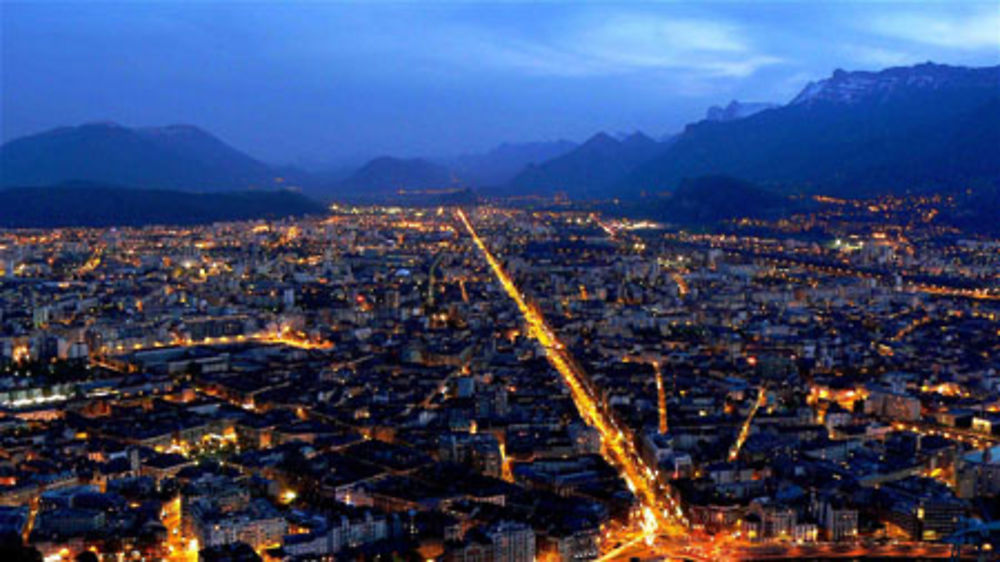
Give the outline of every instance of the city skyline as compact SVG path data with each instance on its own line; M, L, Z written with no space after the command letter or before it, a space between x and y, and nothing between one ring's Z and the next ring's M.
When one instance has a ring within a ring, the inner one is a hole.
M178 227L82 228L1 231L0 462L8 469L0 483L0 539L63 562L87 552L114 557L121 549L172 561L259 560L405 555L448 562L483 556L502 562L594 560L746 560L784 558L989 559L996 536L989 499L1000 493L1000 380L995 369L1000 333L996 240L971 235L955 241L953 228L926 219L954 204L938 195L849 201L819 197L814 208L775 220L737 220L707 231L556 207L544 212L490 205L428 208L332 206L324 216ZM805 242L820 231L824 243Z

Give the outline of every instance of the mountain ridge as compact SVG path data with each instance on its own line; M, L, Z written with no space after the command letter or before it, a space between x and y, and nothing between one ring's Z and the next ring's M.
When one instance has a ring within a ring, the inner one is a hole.
M612 189L631 196L672 190L685 178L721 173L780 190L802 192L828 191L845 195L962 187L970 181L1000 181L1000 127L990 127L1000 91L991 85L1000 82L1000 66L975 69L937 65L886 69L880 72L836 73L830 79L809 85L790 104L730 122L703 121L689 125L678 139L664 153L639 166ZM912 76L934 75L935 79L906 79L908 68L914 68ZM954 139L964 139L962 149L955 148Z
M918 65L889 67L878 71L847 71L839 68L834 70L830 77L816 81L809 82L788 105L809 104L826 101L851 103L878 95L884 99L891 96L902 88L932 90L962 82L973 87L1000 87L1000 79L997 75L998 66L988 67L967 67L938 64L929 61Z
M286 190L254 191L233 191L198 193L159 189L136 189L132 187L84 182L70 182L52 186L7 187L0 189L0 228L31 228L141 226L153 224L188 225L254 219L277 219L285 217L325 213L325 207L299 194Z

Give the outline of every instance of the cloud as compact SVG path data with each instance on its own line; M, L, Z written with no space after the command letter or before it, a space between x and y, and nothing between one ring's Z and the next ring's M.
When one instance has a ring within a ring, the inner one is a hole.
M909 53L898 50L885 48L860 45L847 45L843 50L852 60L863 64L874 65L879 67L898 66L913 63L919 58Z
M782 62L781 58L757 51L737 25L716 21L633 14L591 15L575 19L569 26L530 36L509 32L500 33L484 28L450 30L446 35L451 46L438 52L450 58L503 69L511 69L533 75L546 75L566 77L604 76L626 74L641 71L676 70L688 72L707 78L730 77L746 77L762 67Z
M698 71L709 76L744 77L762 66L780 62L779 58L755 52L739 27L724 22L629 15L603 19L595 26L584 29L576 41L585 56L619 67L635 69L682 69Z
M886 14L873 17L864 27L867 31L891 38L914 43L959 50L974 50L993 49L1000 55L1000 11L995 3L989 3L969 10L954 11L950 13L917 13L913 12Z

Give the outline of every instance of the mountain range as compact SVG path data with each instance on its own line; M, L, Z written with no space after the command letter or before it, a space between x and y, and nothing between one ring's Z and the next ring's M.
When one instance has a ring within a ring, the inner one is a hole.
M292 186L321 199L349 199L396 196L402 192L473 189L486 195L565 194L572 199L639 199L678 190L682 185L716 185L720 182L690 183L684 181L703 176L727 176L775 193L826 193L855 196L892 192L996 186L1000 181L1000 67L970 68L928 63L873 72L835 70L828 78L807 84L789 103L782 105L734 102L710 108L703 120L688 125L681 133L656 140L640 132L621 137L599 132L581 144L563 141L503 145L484 153L439 158L407 159L385 156L371 160L349 174L332 177L266 164L233 148L211 134L189 125L134 129L106 122L67 127L12 140L0 146L0 186L43 186L75 181L134 187L194 191L269 190Z
M994 184L1000 180L1000 67L962 68L927 63L911 67L892 68L878 72L834 72L830 78L807 85L789 104L733 121L703 121L690 125L665 152L637 167L629 176L614 186L606 186L606 193L633 195L674 190L684 179L709 174L726 174L784 192L827 192L851 196L930 189L960 189L980 183Z
M56 185L67 182L86 182L151 189L174 189L203 192L294 187L318 198L336 198L355 194L389 196L403 190L419 190L459 184L466 186L492 186L505 184L528 164L547 160L561 155L577 146L569 141L505 143L485 153L428 159L408 159L385 156L372 159L357 169L345 173L309 172L293 166L273 166L260 161L230 146L208 132L191 125L131 128L108 121L60 128L11 140L0 147L0 187Z

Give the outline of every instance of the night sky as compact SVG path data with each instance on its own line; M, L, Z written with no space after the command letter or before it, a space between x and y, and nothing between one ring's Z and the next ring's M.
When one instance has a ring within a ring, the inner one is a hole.
M377 155L428 156L480 151L503 141L581 140L597 131L622 132L640 129L658 137L702 116L708 106L739 100L786 102L809 80L826 77L835 68L871 70L928 61L967 65L1000 64L1000 9L997 2L902 3L898 2L642 3L591 4L578 2L526 3L240 3L142 2L120 3L14 3L2 3L2 140L59 126L109 120L128 125L196 124L262 160L316 165Z

